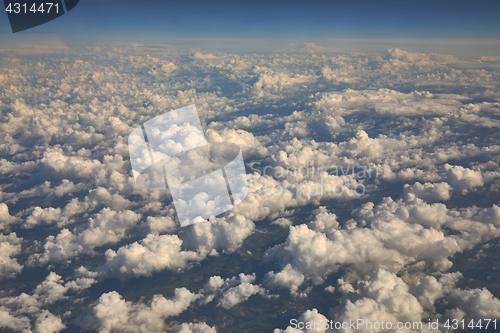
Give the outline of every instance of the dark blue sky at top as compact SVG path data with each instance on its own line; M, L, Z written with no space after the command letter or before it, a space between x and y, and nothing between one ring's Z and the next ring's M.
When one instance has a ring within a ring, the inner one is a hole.
M77 40L166 40L180 38L315 38L443 38L500 38L500 0L483 0L467 1L461 0L375 1L346 1L324 0L294 1L232 1L222 0L210 1L189 0L179 1L157 0L81 0L78 6L62 17L41 26L12 35L5 12L0 14L0 38L10 41L44 35Z

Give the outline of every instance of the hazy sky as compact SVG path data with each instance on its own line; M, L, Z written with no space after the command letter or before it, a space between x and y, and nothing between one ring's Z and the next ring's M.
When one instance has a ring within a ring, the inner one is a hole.
M49 23L14 35L11 30L5 13L0 15L0 38L6 41L21 41L48 37L76 41L115 40L169 41L188 38L241 38L305 40L331 38L497 38L500 34L500 1L493 0L467 1L460 0L448 1L425 0L413 1L336 1L332 0L288 1L229 1L225 0L207 1L189 0L183 1L145 0L141 1L121 0L81 0L78 6L66 15Z

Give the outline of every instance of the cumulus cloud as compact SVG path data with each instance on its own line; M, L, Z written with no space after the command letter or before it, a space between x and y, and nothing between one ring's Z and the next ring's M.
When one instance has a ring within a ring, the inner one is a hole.
M91 286L96 281L90 278L79 278L64 282L61 276L51 271L44 281L37 285L31 294L22 293L17 296L9 296L0 298L0 316L2 319L0 327L9 328L15 331L24 332L31 332L33 329L35 332L54 333L62 330L67 327L62 318L55 315L45 308L60 301L68 298L68 293L79 293Z
M209 255L217 254L217 251L232 252L239 248L244 240L253 232L255 225L252 221L240 215L231 215L224 217L214 218L209 222L203 222L192 225L180 236L170 234L162 235L151 233L141 240L121 247L116 250L109 249L105 251L106 263L95 268L95 272L102 278L115 277L126 279L136 276L150 276L152 273L166 269L175 270L187 268L191 262L201 261ZM61 240L59 244L67 244L62 248L72 248L74 243L72 234L67 231L63 238L69 238L72 243ZM78 247L74 252L83 251ZM147 219L149 223L153 223L151 219Z
M297 294L298 287L305 281L305 277L300 271L296 270L288 263L280 272L268 272L266 278L266 284L272 288L285 288L290 289L291 294Z
M185 288L176 288L173 298L166 298L161 295L155 295L151 301L147 304L141 303L134 303L124 300L120 294L115 291L109 292L101 295L99 299L89 306L85 314L80 317L78 321L79 326L84 329L97 330L100 332L157 332L164 331L166 326L165 319L179 314L186 310L199 296L191 292ZM181 328L188 332L192 331L197 332L210 332L209 328L204 325L200 325L188 324Z
M329 320L323 315L319 313L317 309L311 309L313 310L308 310L301 314L299 318L293 324L293 328L291 325L284 330L276 329L272 333L297 333L301 332L312 333L322 333L327 332L324 323Z
M266 253L266 261L277 260L282 264L282 271L268 273L268 282L271 286L282 287L287 286L294 294L302 283L309 280L316 284L322 283L331 274L338 271L339 267L346 267L360 274L366 274L381 267L393 273L403 271L412 265L423 266L432 271L445 271L451 267L450 257L456 253L471 248L480 242L496 237L500 234L499 222L496 218L498 207L494 206L488 209L473 209L460 211L449 210L442 204L428 204L419 199L395 202L387 197L380 205L376 206L371 203L366 204L357 211L356 224L364 228L352 228L347 224L345 228L339 228L334 216L321 207L316 212L316 219L308 225L304 224L291 226L286 242L269 249ZM444 229L451 230L450 235Z
M51 50L65 53L56 66L46 57L29 58L4 52L0 80L2 95L0 105L0 171L6 180L0 184L0 229L17 231L26 241L12 233L0 237L0 277L19 276L23 265L38 265L56 269L30 293L4 298L0 307L0 326L14 330L57 331L68 325L63 314L46 308L81 293L85 295L66 310L75 313L90 303L86 289L106 278L146 277L165 269L183 271L206 257L236 252L258 228L267 233L267 220L289 229L287 240L267 250L266 259L279 265L262 276L264 286L299 297L307 295L312 285L324 283L335 272L346 272L332 288L345 296L334 315L398 320L412 315L469 318L495 314L497 302L486 290L454 288L455 277L444 274L451 267L453 255L499 236L500 210L492 194L500 178L500 143L494 134L500 126L497 83L500 79L494 56L464 61L449 55L423 53L394 48L380 54L343 53L315 44L292 45L292 54L211 54L206 50L187 51L130 44L99 45L77 54L56 43ZM133 129L161 113L194 103L198 107L208 141L238 143L247 164L249 196L230 213L181 230L168 191L141 189L131 175L127 137ZM157 296L154 303L128 303L116 292L106 293L85 312L92 331L143 331L215 332L215 328L202 323L164 325L166 320L197 300L219 304L221 311L256 294L267 295L262 287L246 276L227 279L213 277L200 293L178 292L190 302ZM452 209L440 203L482 190L488 202L482 209L457 199ZM336 211L336 203L364 199L354 210ZM303 322L324 317L313 309L300 318ZM370 168L374 172L365 178L347 170ZM445 313L434 314L441 299L450 304ZM70 263L75 269L73 279L65 276L64 264ZM94 265L81 261L83 255L92 255ZM46 47L33 47L32 53L48 52ZM290 326L285 332L298 331Z
M4 306L0 307L0 318L2 319L0 322L0 327L10 329L16 331L21 331L25 330L25 331L29 330L30 326L30 320L26 317L16 317L9 313L9 312Z
M121 247L116 251L109 249L105 252L106 258L106 262L101 266L97 267L97 271L101 277L113 276L125 279L135 276L149 276L154 272L165 269L172 269L185 268L189 261L195 261L204 258L199 254L192 251L184 251L180 249L183 242L177 235L165 235L149 234L147 237L140 241Z
M67 327L62 321L61 318L55 316L48 311L44 309L37 318L35 325L35 331L39 333L53 333L58 332Z
M22 270L23 266L19 264L14 256L18 255L21 251L21 246L22 238L17 237L16 233L11 233L7 235L0 235L0 278L6 278L13 277Z
M282 227L287 228L291 225L293 224L293 222L286 218L279 218L272 222L272 224L278 225Z
M178 327L177 333L217 333L217 332L215 328L210 326L205 323L184 323Z
M420 321L423 309L417 299L410 293L407 285L403 280L392 273L379 269L372 275L368 281L362 283L359 289L359 295L364 298L373 299L376 303L378 308L396 316L398 320L402 322L409 321ZM362 318L362 316L354 316L353 318Z
M79 230L77 229L73 232L67 229L63 229L57 236L48 236L43 246L44 252L34 254L30 259L32 264L40 264L57 262L61 262L74 257L82 253L90 253L95 247L118 242L124 237L127 230L134 226L140 220L141 215L129 210L124 210L119 212L113 211L108 208L104 208L92 218L89 218L87 229Z
M241 245L245 238L251 234L256 227L252 220L242 215L231 215L227 217L213 218L208 222L196 223L193 227L186 230L182 237L186 244L184 245L189 249L197 249L203 252L209 252L213 249L218 250L222 250L233 251Z
M217 58L216 56L210 53L203 54L203 53L199 51L195 51L193 55L193 58L196 59L213 59Z
M426 183L422 184L417 182L412 185L405 184L403 189L406 196L410 198L420 198L430 203L434 202L445 201L449 200L451 196L450 192L454 189L446 182L438 183Z
M462 290L457 288L448 295L447 299L450 303L450 306L455 308L449 309L448 314L451 319L458 319L460 320L465 319L469 321L472 319L476 320L483 319L499 318L500 314L500 300L492 295L492 293L485 288L481 289ZM458 314L456 313L462 314L458 317L453 316L453 313Z
M27 209L24 213L29 214L23 224L23 228L31 228L45 224L56 224L61 227L75 222L76 218L85 213L88 214L103 206L112 210L117 211L125 209L130 206L130 201L117 193L112 194L104 188L99 186L95 189L90 190L88 194L81 200L74 198L69 201L63 208L56 208L52 207L42 208L37 206ZM49 194L58 193L59 186L72 186L64 182L53 190L49 188Z
M372 332L374 323L380 324L384 322L385 329L380 328L375 331L388 331L388 325L392 325L393 329L402 324L411 325L397 330L404 332L427 331L425 318L441 318L441 315L435 313L435 300L446 300L446 318L457 318L462 319L467 313L458 307L454 308L455 304L460 304L463 309L472 310L467 318L483 318L477 313L486 314L468 306L474 302L461 302L469 297L475 297L481 293L489 312L488 315L493 315L497 300L486 290L475 289L471 290L464 290L454 287L461 273L451 273L443 274L437 278L433 276L425 276L414 283L409 283L395 274L379 268L371 274L366 280L360 281L356 289L351 287L341 298L340 303L329 309L328 318L319 313L316 309L308 310L301 315L298 320L285 330L276 329L275 332L326 332L324 325L325 320L331 321L338 323L364 320L362 324L355 330L349 325L339 328L339 332ZM317 327L313 327L316 322Z
M362 180L353 175L332 174L320 168L311 173L312 168L307 171L302 170L302 167L290 167L284 168L280 166L271 167L272 175L264 174L266 166L259 168L256 164L251 166L255 173L248 176L248 194L246 199L234 208L234 212L254 220L261 220L267 216L278 217L290 208L304 206L308 204L318 204L323 200L347 200L360 199L366 189L362 184Z
M263 67L256 67L254 70L259 77L252 87L256 98L275 98L280 96L284 92L297 91L305 88L316 80L315 76L308 73L293 74L285 72L275 72L271 69Z
M256 285L249 283L242 283L235 287L229 288L224 294L223 298L219 301L218 305L224 308L228 309L238 304L247 300L251 296L255 294L260 294L264 293L264 289Z
M343 92L325 93L314 103L314 108L321 110L335 110L332 114L340 116L347 115L356 112L361 108L373 108L376 113L383 114L408 115L420 115L424 114L441 115L457 111L462 104L457 100L457 96L443 95L440 99L436 99L434 95L429 92L423 91L416 91L409 93L404 93L389 89L371 90L361 91L350 89Z
M147 218L147 222L149 226L151 232L170 232L174 230L177 226L173 218L169 216L148 216Z
M251 133L247 131L240 129L230 129L226 128L218 129L217 124L210 124L214 128L209 128L205 133L206 137L209 142L228 142L236 144L241 148L244 155L244 157L248 157L255 156L260 157L268 155L268 151L256 137Z
M8 206L4 203L0 203L0 229L6 229L10 226L9 225L14 223L17 221L16 217L10 215Z
M461 166L452 166L448 164L445 165L447 181L451 186L464 193L473 188L484 185L484 181L481 172L472 170Z
M208 303L215 299L218 296L217 306L227 309L229 309L236 305L245 301L253 295L258 294L264 296L268 295L266 289L259 285L251 284L256 278L255 273L248 275L241 273L236 277L223 279L219 276L212 276L207 283L206 282L201 291L204 296L204 303Z

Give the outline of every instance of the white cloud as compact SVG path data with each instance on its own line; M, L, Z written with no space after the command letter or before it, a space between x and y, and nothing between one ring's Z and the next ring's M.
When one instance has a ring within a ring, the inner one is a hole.
M227 142L236 144L242 149L243 155L246 158L253 156L261 157L268 155L268 151L256 137L251 133L241 129L234 129L224 128L219 130L216 128L217 124L211 125L215 128L210 128L206 130L205 134L209 142Z
M274 72L273 70L263 67L257 67L253 70L257 75L257 80L253 85L253 91L256 98L271 99L275 96L278 97L281 93L297 91L301 90L305 88L316 80L316 77L310 73L301 73L294 74L283 72Z
M66 326L59 317L55 316L46 310L43 310L37 318L35 325L35 332L40 333L53 333L58 332L67 327Z
M13 277L22 270L23 266L18 263L14 256L18 255L21 251L21 243L23 239L18 237L15 233L11 233L7 235L0 235L0 278L8 278Z
M445 165L447 181L450 185L463 193L468 192L466 191L482 185L483 187L484 183L483 178L481 172L476 171L460 166L452 166L447 164Z
M204 296L204 303L208 304L218 296L219 298L217 306L229 309L236 305L245 301L253 295L258 294L263 296L267 295L266 289L259 285L251 284L256 278L255 273L248 275L241 273L236 277L228 278L224 280L219 276L212 276L200 291Z
M473 208L461 211L449 210L442 204L427 204L419 199L395 202L387 197L377 207L371 203L366 204L359 209L355 221L360 228L347 227L339 229L334 215L330 214L323 208L316 211L316 219L307 226L306 224L291 226L289 236L285 242L269 249L266 253L266 261L278 260L282 267L281 273L269 272L267 278L270 286L281 287L286 286L295 294L302 283L309 280L316 284L322 283L330 274L337 272L340 267L346 267L351 271L361 274L368 274L374 270L381 268L394 273L403 271L413 265L433 271L446 271L452 264L449 258L456 253L471 248L479 243L500 235L499 223L497 219L498 207L494 206L488 209ZM445 226L452 234L443 231Z
M295 270L289 263L280 272L276 273L272 272L268 272L266 278L266 283L269 287L274 288L288 288L292 294L297 294L298 287L304 282L305 278L303 274L299 271Z
M240 285L233 287L229 288L224 294L222 299L218 303L218 305L224 308L228 309L238 304L247 300L251 296L255 294L263 294L264 290L262 287L248 283L241 283Z
M403 189L405 194L409 198L420 198L428 202L434 202L445 201L449 200L451 196L451 192L453 189L448 183L444 182L433 184L435 183L426 183L422 184L417 182L412 185L405 184Z
M287 288L296 296L306 295L312 284L321 283L340 267L347 272L334 288L347 297L338 315L360 314L375 319L407 317L410 309L433 316L440 298L451 303L446 315L458 317L493 315L498 301L483 290L456 290L453 277L441 274L450 268L452 255L499 236L500 208L496 205L485 208L463 206L452 210L438 203L486 185L493 192L500 176L500 145L493 132L498 126L498 66L492 59L460 60L448 55L418 53L392 47L384 54L265 54L211 54L206 51L191 51L187 54L172 48L137 48L138 43L88 48L89 58L66 52L56 67L46 58L29 59L4 53L0 84L3 88L0 106L0 172L6 176L0 187L0 226L4 231L24 226L27 240L26 253L21 253L21 239L14 234L0 236L0 277L12 277L19 273L25 263L58 268L31 293L4 298L0 312L0 325L17 330L57 331L67 324L58 313L49 314L44 307L70 296L85 306L88 298L77 300L73 293L82 292L102 278L148 276L163 269L182 270L208 256L237 251L264 218L291 229L287 240L268 251L268 258L278 261L279 267L265 276L265 285L273 289ZM248 197L229 214L178 232L175 212L167 191L151 191L139 188L130 174L127 137L132 129L157 115L195 102L210 142L228 141L240 145L249 169L253 161L261 164L248 175L250 190ZM114 293L106 294L89 310L102 330L137 331L140 323L148 331L166 330L163 319L186 305L175 301L177 308L159 297L157 305L166 304L159 315L151 304L130 303ZM225 279L212 277L200 299L230 306L264 290L248 278ZM346 184L366 186L368 203L346 215L320 207L306 220L296 213L310 207L330 206L330 201L359 199ZM310 166L326 168L361 166L377 166L378 179L361 179L352 175L302 174L285 170ZM104 265L75 269L75 280L63 276L57 265L70 262L79 266L82 254L91 255ZM173 324L172 329L182 332L212 332L216 329L202 323ZM308 42L300 49L316 53L333 51ZM281 176L258 174L266 165L284 171ZM390 192L380 203L370 196L380 189ZM339 196L317 190L338 186L344 190ZM390 284L379 287L389 298L375 292L382 275ZM321 318L321 313L311 310L300 320ZM94 250L108 244L111 248L104 254ZM361 299L348 299L355 291ZM152 319L148 323L140 314Z
M151 232L170 232L174 230L175 230L176 226L177 226L173 218L169 216L148 216L147 221L148 224Z
M279 218L272 222L272 224L278 225L282 227L287 228L294 223L290 220L286 218Z
M80 292L90 287L96 280L88 278L80 278L64 283L62 277L51 271L48 276L33 290L32 294L21 293L20 295L0 298L0 327L12 328L14 331L25 332L33 332L48 333L58 332L67 327L61 318L48 311L45 307L49 306L57 302L68 298L67 291Z
M0 229L6 229L10 226L9 225L14 223L18 220L15 217L10 215L8 206L4 203L0 203Z
M483 319L491 319L500 317L500 300L492 295L492 293L485 288L479 289L466 290L456 289L451 292L447 299L451 307L457 308L461 310L465 317L469 321L472 319L476 320Z
M175 270L181 268L185 268L189 261L197 261L204 257L194 251L184 251L180 249L183 242L177 235L162 235L150 234L141 241L130 244L119 248L116 252L110 249L106 250L106 263L101 266L97 267L97 271L101 277L113 276L125 279L135 276L149 276L153 273L160 270L167 269Z
M4 308L6 307L1 306L0 309L0 328L8 328L15 331L28 331L30 327L30 320L26 317L16 317L9 313L8 309Z
M177 333L217 333L216 329L213 327L211 327L205 323L184 323L178 327Z
M191 292L185 288L176 288L173 298L166 298L161 295L155 295L151 301L147 304L141 303L134 303L124 300L120 294L115 291L102 294L100 298L89 307L86 312L78 320L79 326L84 329L97 330L100 332L157 332L164 331L166 327L165 319L179 314L186 310L199 296ZM199 333L203 329L209 332L205 326L199 325Z
M140 220L141 215L129 210L124 210L119 212L113 211L108 208L104 208L92 218L89 218L88 227L80 231L76 229L73 233L67 229L63 229L57 236L48 236L44 245L44 252L32 255L30 259L30 264L39 264L61 262L74 257L82 253L91 253L95 247L118 242L124 237L128 229L134 226Z
M203 260L206 256L215 254L219 250L231 252L240 247L245 238L251 234L255 227L252 221L240 215L230 215L226 217L214 218L209 222L197 223L185 230L181 237L174 235L159 235L155 233L148 234L143 240L120 247L117 251L109 249L105 252L106 262L102 265L94 268L101 278L106 278L112 276L125 279L135 276L149 276L153 273L165 269L175 270L188 268L190 262ZM81 247L75 248L76 241L68 230L56 243L61 244L60 248L69 249L74 253L83 252ZM69 257L64 253L58 256ZM150 228L153 221L149 218Z
M219 250L233 251L241 245L245 238L249 236L255 229L255 224L249 219L241 215L231 215L227 217L214 218L207 222L198 223L187 229L185 233L181 236L185 243L185 246L189 249L196 249L202 252L210 252L212 249Z
M292 326L287 327L285 330L275 329L272 333L296 333L300 332L311 333L323 333L328 331L325 328L325 322L329 320L316 309L311 309L313 310L308 310L302 313L300 317L296 319L296 322L292 322Z

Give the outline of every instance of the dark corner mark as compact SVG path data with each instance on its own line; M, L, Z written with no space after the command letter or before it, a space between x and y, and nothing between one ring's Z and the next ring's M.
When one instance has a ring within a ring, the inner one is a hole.
M78 4L79 0L4 0L5 9L8 16L13 33L29 29L42 24L46 23L63 15L74 8Z

